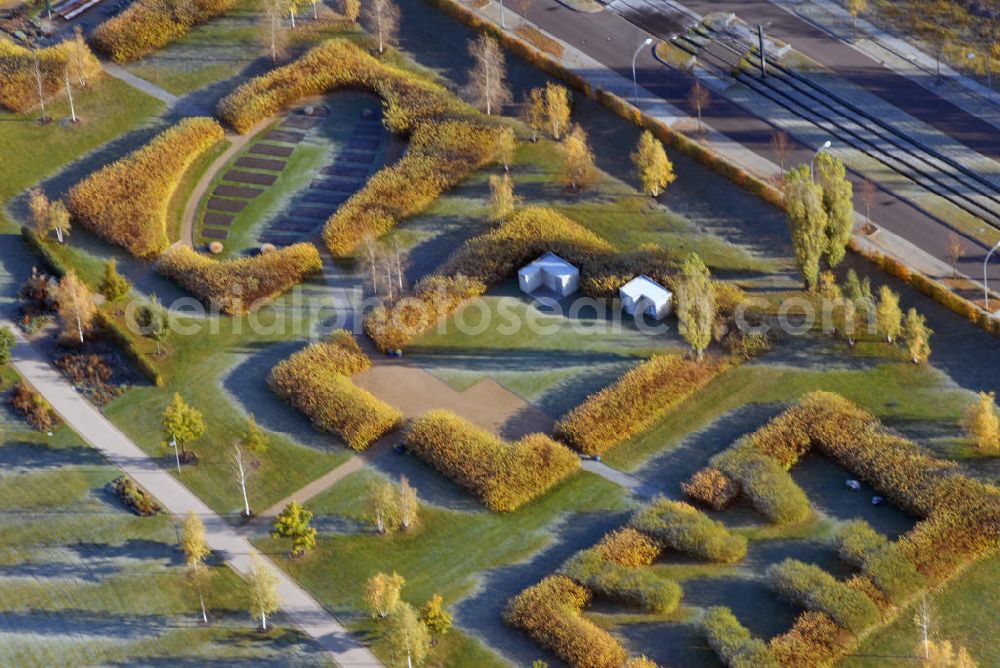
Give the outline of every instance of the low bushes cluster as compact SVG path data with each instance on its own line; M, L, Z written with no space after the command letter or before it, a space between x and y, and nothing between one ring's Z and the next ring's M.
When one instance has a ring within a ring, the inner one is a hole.
M584 454L597 455L645 430L666 412L701 388L730 365L726 360L711 358L698 362L675 355L660 355L643 362L622 376L618 381L594 394L559 420L556 427L556 436Z
M565 576L554 575L523 591L509 601L504 614L505 622L528 633L536 642L549 649L574 668L618 668L626 662L627 652L614 637L582 616L581 611L590 599L586 589Z
M591 549L606 560L627 567L647 566L653 563L663 551L663 546L648 536L630 527L624 527L604 535L599 543Z
M110 242L121 246L137 257L149 257L165 249L168 244L166 225L167 209L170 198L190 164L224 138L223 130L213 119L192 117L183 120L161 133L145 146L95 172L69 190L66 203L75 219L97 235Z
M726 507L738 497L740 492L739 485L731 478L717 468L709 466L698 471L688 480L682 483L682 490L689 498L701 502L717 511Z
M792 559L768 567L767 576L769 583L781 596L807 609L825 613L841 627L857 636L881 621L881 615L875 603L863 593L838 580L819 567Z
M450 277L440 276L429 276L418 282L411 295L390 304L380 304L369 311L363 322L365 332L382 352L400 349L429 328L441 318L457 310L462 304L485 293L487 286L480 281L460 275Z
M446 410L433 410L416 420L407 435L406 442L409 450L447 477L472 492L493 511L511 511L544 493L554 485L576 472L580 466L579 459L565 447L542 434L531 434L515 442L507 442Z
M115 373L113 368L103 356L92 354L65 354L56 359L55 364L77 388L84 392L92 402L98 405L105 405L124 392L124 387L120 384L114 382Z
M779 668L780 664L774 654L765 642L753 636L736 618L727 607L710 607L700 622L709 644L721 660L731 668Z
M142 352L138 347L139 338L121 325L105 310L98 310L96 318L103 334L115 343L118 348L149 382L158 387L164 384L165 380L158 367L150 359L150 355Z
M808 497L776 460L762 453L746 440L741 439L735 445L712 458L710 464L736 483L744 497L772 523L792 523L802 521L809 517L812 511Z
M47 400L29 386L25 381L21 380L13 388L9 401L14 410L23 416L29 424L40 431L49 431L59 424L61 420Z
M316 247L309 243L299 243L276 251L221 262L199 253L185 245L177 245L164 252L156 261L157 270L202 300L229 314L243 313L299 283L304 277L322 270L322 261Z
M799 614L791 628L783 634L773 637L769 643L772 651L782 666L789 668L826 668L845 652L850 640L849 634L838 626L830 616L821 612L808 610Z
M109 487L110 491L122 501L124 505L140 516L151 516L164 513L165 509L153 496L127 476L123 475L110 482Z
M626 567L605 558L595 547L578 553L563 566L562 572L591 591L605 597L638 607L648 612L660 614L669 613L676 609L680 602L682 594L681 587L675 581L662 578L649 569Z
M146 56L185 34L194 26L207 21L234 8L236 0L136 0L124 11L100 24L93 32L90 38L95 47L118 62L132 61Z
M633 528L651 537L668 548L715 562L734 563L744 558L747 550L747 542L745 537L731 532L723 525L686 503L661 498L636 513L630 523Z
M398 410L352 383L345 372L368 366L356 344L346 333L338 333L329 340L313 344L283 361L273 368L269 377L269 387L295 408L306 414L317 428L339 435L353 450L363 450L387 433L399 427L403 416Z
M38 83L34 71L35 57L31 51L0 35L0 106L16 113L26 112L39 106ZM74 86L81 77L85 79L96 75L101 69L99 62L81 40L68 40L48 47L38 49L36 53L42 81L42 93L45 98L64 92L66 71L68 67Z
M323 232L324 241L333 255L344 255L353 251L365 238L384 234L402 219L420 212L444 191L456 185L493 159L501 129L483 121L478 113L441 86L400 68L379 61L352 43L342 40L328 40L289 65L271 71L244 84L220 101L218 109L221 117L241 132L246 132L258 122L299 100L345 87L367 89L382 98L385 107L384 122L389 129L410 138L410 149L405 157L395 164L382 170L333 214Z

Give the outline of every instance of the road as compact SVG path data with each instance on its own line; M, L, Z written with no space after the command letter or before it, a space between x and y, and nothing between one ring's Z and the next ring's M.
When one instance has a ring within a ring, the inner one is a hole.
M795 50L822 64L842 78L878 96L914 117L942 132L951 136L966 146L992 159L1000 159L1000 134L994 126L968 113L907 77L899 74L803 19L766 0L683 0L683 5L702 15L714 12L733 12L740 18L752 24L768 24L767 31L770 36L792 45Z
M180 482L164 470L147 454L119 430L67 382L59 372L50 365L40 352L22 338L15 327L10 326L19 338L12 355L14 367L53 407L63 420L87 442L152 494L175 516L185 516L192 511L202 518L206 531L206 539L211 549L222 556L230 567L245 576L251 567L255 555L269 565L277 576L282 610L292 623L318 642L338 665L346 667L382 667L381 663L342 626L308 593L300 587L257 550L252 544ZM0 318L0 324L11 324Z
M610 11L593 14L575 12L555 0L535 0L523 15L537 26L579 49L608 68L628 79L632 77L632 56L637 45L652 35ZM947 244L952 230L948 225L889 192L879 189L871 216L878 224L909 241L948 264ZM775 127L748 110L724 98L715 97L702 113L707 124L737 142L778 165L779 159L770 143ZM643 49L637 60L637 77L640 85L650 92L693 116L697 112L687 100L694 79L689 75L663 65L655 59L651 49ZM982 276L982 263L986 250L979 242L967 237L964 241L967 251L958 265L959 271L973 277ZM794 141L786 164L799 164L809 161L815 149ZM861 178L854 173L856 210L865 211L858 185ZM1000 281L1000 261L990 266L990 279Z

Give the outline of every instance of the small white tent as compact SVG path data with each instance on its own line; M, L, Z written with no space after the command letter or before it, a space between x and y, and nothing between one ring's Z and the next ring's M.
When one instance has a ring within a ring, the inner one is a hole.
M658 320L664 318L670 313L672 306L672 293L663 286L644 275L640 275L628 282L620 288L620 299L623 307L628 314L635 315L637 311Z
M579 276L579 270L574 266L551 252L547 252L536 260L519 270L518 274L520 289L529 295L543 286L564 297L574 293L578 290Z

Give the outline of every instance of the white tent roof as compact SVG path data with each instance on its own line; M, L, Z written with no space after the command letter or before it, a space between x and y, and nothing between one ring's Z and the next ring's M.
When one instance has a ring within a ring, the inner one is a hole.
M572 275L579 272L573 265L551 252L547 252L525 267L535 268L543 270L551 275L560 276Z
M639 275L624 285L620 288L621 294L628 296L634 301L638 302L640 299L645 298L657 304L665 303L670 301L672 297L672 293L666 288L644 275Z

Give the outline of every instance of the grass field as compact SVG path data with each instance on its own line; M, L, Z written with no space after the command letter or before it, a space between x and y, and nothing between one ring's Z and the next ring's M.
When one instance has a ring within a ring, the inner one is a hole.
M0 612L0 665L52 665L143 664L171 661L206 663L252 662L256 665L281 665L290 660L307 665L322 664L315 657L316 647L299 633L288 629L280 615L270 633L258 633L247 610L248 600L245 584L227 566L213 565L212 591L208 599L211 624L201 626L198 599L186 584L173 521L168 516L137 518L104 488L119 472L65 426L50 437L32 430L4 406L0 410ZM0 389L5 393L15 378L9 370L0 370Z

